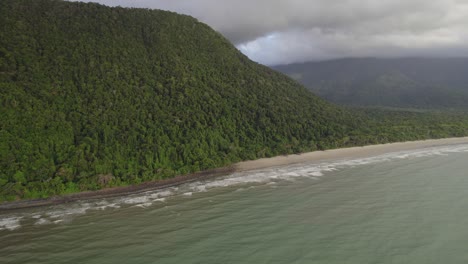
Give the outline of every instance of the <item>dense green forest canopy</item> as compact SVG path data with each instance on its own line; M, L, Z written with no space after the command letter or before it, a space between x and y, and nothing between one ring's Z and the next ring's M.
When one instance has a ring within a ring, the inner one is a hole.
M429 109L468 109L468 58L405 58L393 59L358 58L354 59L346 59L275 66L273 68L291 76L320 96L338 104L361 106L378 106Z
M1 0L0 5L0 201L42 197L162 179L191 172L228 165L238 161L314 150L392 141L468 135L468 121L463 115L447 117L433 114L371 112L339 108L321 99L288 77L249 60L220 34L191 17L160 10L112 8L97 4L47 0Z

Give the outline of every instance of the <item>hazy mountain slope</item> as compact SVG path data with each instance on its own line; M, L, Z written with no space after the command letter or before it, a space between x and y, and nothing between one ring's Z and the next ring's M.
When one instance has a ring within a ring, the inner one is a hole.
M384 59L364 58L362 59L345 59L329 61L275 66L273 68L291 76L319 95L336 103L351 105L403 107L434 108L468 108L468 58L434 59L415 58L393 59Z
M33 197L113 186L163 178L183 173L221 166L242 160L302 151L340 146L352 120L348 114L317 97L291 79L268 68L250 61L222 36L207 26L190 17L163 11L139 9L110 8L101 5L49 0L1 0L0 8L0 189L4 198Z

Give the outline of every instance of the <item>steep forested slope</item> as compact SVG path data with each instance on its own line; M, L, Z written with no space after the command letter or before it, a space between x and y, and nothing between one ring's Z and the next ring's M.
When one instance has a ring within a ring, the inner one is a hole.
M221 166L237 161L294 152L339 146L350 125L348 114L320 99L287 77L249 60L234 48L227 40L207 26L190 17L157 10L111 8L100 5L48 0L1 0L0 5L0 195L9 199L16 197L34 197L159 179L183 173Z
M274 68L293 77L317 94L336 103L350 105L400 107L411 108L468 109L468 58L453 58L437 59L419 58L385 59L363 58L361 59L344 59L329 61L276 66Z
M33 198L138 183L226 165L242 160L321 149L392 141L468 135L468 121L463 115L449 118L431 114L371 112L341 109L319 98L290 78L249 60L222 36L207 26L190 17L157 10L112 8L100 5L52 0L1 0L0 5L0 201L24 198Z

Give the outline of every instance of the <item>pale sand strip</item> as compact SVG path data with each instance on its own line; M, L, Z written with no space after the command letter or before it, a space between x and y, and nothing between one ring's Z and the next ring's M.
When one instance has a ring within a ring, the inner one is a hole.
M312 162L318 162L328 160L333 160L359 158L375 156L387 153L425 148L448 145L468 144L468 137L463 137L461 138L453 138L417 141L403 142L375 145L328 150L310 152L296 155L280 156L269 158L265 158L257 160L247 161L241 162L234 165L235 171L245 171L268 168L268 167L288 165L297 163Z

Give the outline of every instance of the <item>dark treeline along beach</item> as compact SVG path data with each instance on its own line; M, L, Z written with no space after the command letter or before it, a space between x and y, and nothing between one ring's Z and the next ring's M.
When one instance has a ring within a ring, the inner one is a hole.
M249 60L220 34L191 17L165 11L142 9L112 8L97 4L47 0L1 0L0 5L0 201L39 198L104 188L137 184L224 166L241 161L301 152L389 142L468 135L468 117L460 113L395 111L368 109L352 109L336 106L318 97L289 77Z

